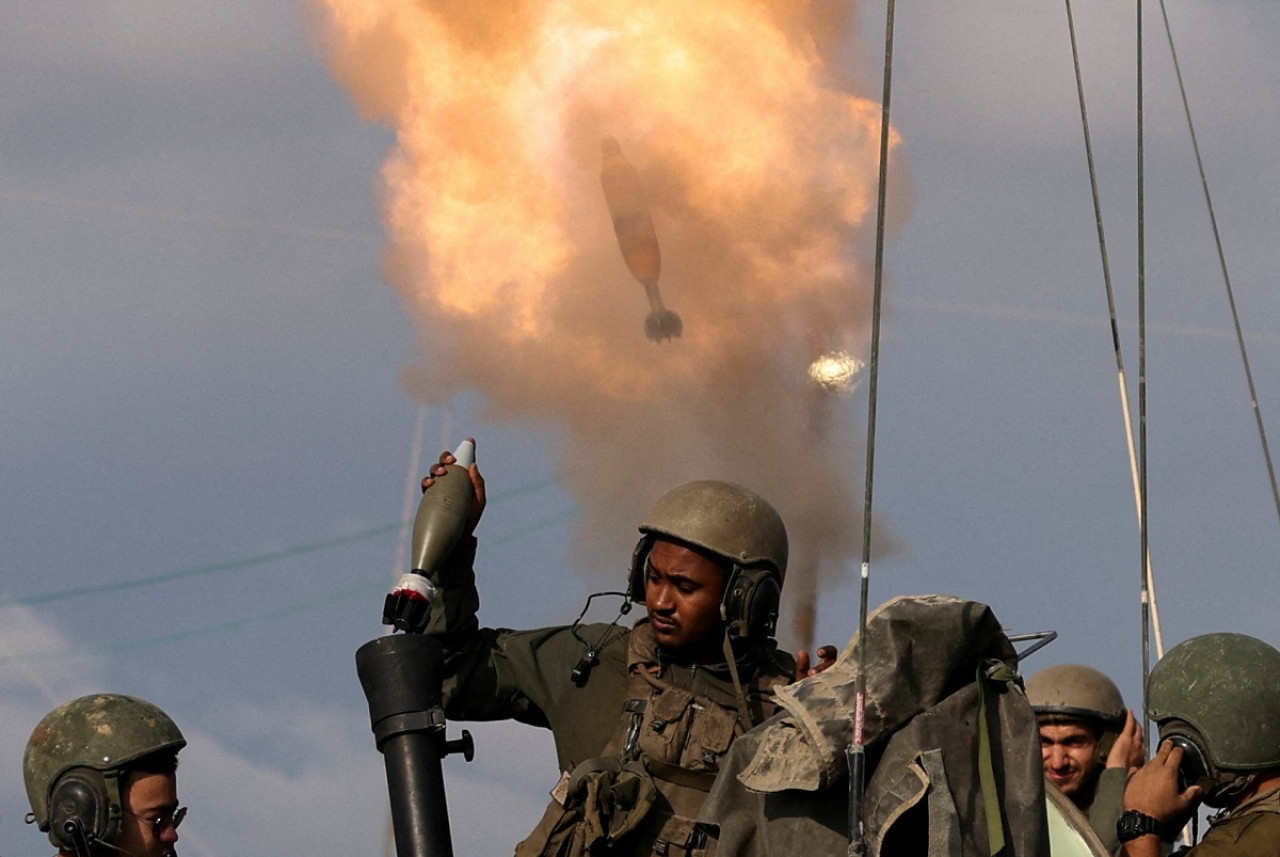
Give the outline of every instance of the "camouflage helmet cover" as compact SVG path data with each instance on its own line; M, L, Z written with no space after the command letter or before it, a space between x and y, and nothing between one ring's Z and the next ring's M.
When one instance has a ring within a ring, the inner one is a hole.
M1104 729L1121 727L1125 721L1126 711L1122 695L1114 683L1100 671L1084 665L1067 664L1047 668L1035 674L1026 682L1026 696L1038 718L1042 721L1088 719L1100 721Z
M1236 771L1256 770L1280 765L1280 651L1255 637L1231 633L1213 633L1192 638L1171 649L1152 669L1148 685L1148 716L1163 728L1172 721L1183 721L1201 734L1210 763L1221 769Z
M695 480L677 486L662 496L647 514L639 528L642 533L651 536L665 536L708 552L743 567L769 565L777 571L780 580L785 577L788 555L788 539L781 517L771 504L755 492L734 483L716 480Z
M176 752L187 744L175 722L156 705L138 698L117 694L97 694L79 698L60 706L45 716L35 728L26 745L23 760L23 776L34 819L41 830L47 830L49 823L49 797L57 779L72 768L91 768L109 777L127 768L129 763L158 752L169 750Z

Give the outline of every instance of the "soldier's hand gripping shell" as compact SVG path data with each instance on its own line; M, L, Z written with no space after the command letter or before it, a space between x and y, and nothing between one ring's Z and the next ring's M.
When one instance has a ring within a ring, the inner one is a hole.
M486 503L485 481L474 458L475 439L470 437L465 440L472 445L473 459L465 469L473 487L473 498L465 527L461 535L462 539L472 536L482 516ZM434 484L436 479L446 477L449 472L449 467L459 463L453 452L445 450L434 465L430 468L429 475L422 480L421 489L424 493Z

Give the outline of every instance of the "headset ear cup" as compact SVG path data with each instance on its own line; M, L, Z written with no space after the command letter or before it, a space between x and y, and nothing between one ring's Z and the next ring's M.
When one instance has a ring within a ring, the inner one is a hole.
M651 536L645 536L639 540L633 552L628 580L628 594L632 602L643 604L645 600L646 577L645 570L646 561L654 541Z
M779 610L781 585L777 574L773 569L765 567L746 569L736 567L730 577L722 604L722 613L730 637L772 638L775 634Z
M1111 750L1114 746L1120 734L1112 727L1108 724L1104 724L1098 740L1095 755L1095 762L1101 766L1105 766Z
M96 841L111 842L117 837L119 823L119 811L112 811L104 777L100 772L86 768L76 768L65 773L58 779L50 793L50 838L55 844L77 853Z
M775 636L780 606L780 586L777 575L768 569L759 579L751 594L747 609L748 632L752 638L759 639L771 638Z
M1189 728L1185 728L1162 736L1162 741L1167 741L1183 751L1178 773L1178 787L1181 792L1193 785L1201 785L1207 792L1212 786L1212 782L1218 779L1219 773L1210 761L1200 735Z

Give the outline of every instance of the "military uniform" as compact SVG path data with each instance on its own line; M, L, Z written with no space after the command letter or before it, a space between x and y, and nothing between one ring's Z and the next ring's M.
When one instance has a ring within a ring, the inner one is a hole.
M1116 854L1120 847L1116 826L1122 812L1123 793L1128 771L1124 768L1103 768L1099 776L1092 799L1088 805L1080 808L1087 818L1091 826L1109 853Z
M1080 723L1096 730L1096 779L1087 803L1077 802L1083 794L1073 794L1071 798L1086 818L1108 853L1117 853L1120 846L1116 825L1122 813L1122 801L1128 769L1121 767L1105 768L1109 753L1125 724L1127 710L1119 690L1111 679L1096 669L1078 664L1064 664L1046 668L1027 680L1026 692L1041 726L1063 723ZM1045 765L1048 773L1049 760L1046 756Z
M1215 818L1203 840L1187 853L1196 857L1280 857L1280 791L1272 781L1280 769L1280 683L1280 651L1260 639L1235 633L1212 633L1191 638L1174 647L1152 668L1147 685L1147 715L1158 724L1162 743L1157 760L1166 760L1179 751L1177 781L1150 762L1132 776L1125 800L1138 822L1151 821L1168 826L1173 820L1165 810L1159 818L1151 811L1169 806L1185 781L1199 786L1204 805L1230 808ZM1259 784L1267 790L1242 801L1241 797Z
M1227 813L1218 820L1212 822L1212 827L1199 844L1187 852L1188 857L1280 857L1280 789L1273 789L1248 801Z
M480 628L477 616L479 601L472 564L477 543L472 537L461 544L434 577L439 589L427 633L437 637L445 647L444 707L447 718L458 720L514 720L552 730L562 777L541 824L516 852L521 855L593 853L674 855L701 852L703 838L692 822L733 739L774 712L771 688L794 679L794 660L767 641L750 640L736 663L746 699L746 724L728 665L710 666L671 661L657 646L646 618L629 630L602 624L520 631ZM585 641L599 659L579 686L571 676L586 652Z

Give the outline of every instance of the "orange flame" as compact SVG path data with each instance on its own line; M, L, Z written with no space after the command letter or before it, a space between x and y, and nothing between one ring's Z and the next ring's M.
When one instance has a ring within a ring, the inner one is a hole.
M384 168L385 218L391 241L384 270L419 323L424 354L409 383L425 399L472 387L485 392L497 415L564 426L583 472L565 478L585 502L582 545L614 560L619 540L591 541L605 531L628 531L657 493L683 478L714 474L754 486L779 505L809 566L841 569L857 539L855 429L845 409L814 405L806 368L823 352L865 346L871 213L874 209L880 106L824 83L839 75L826 64L823 38L844 26L793 0L696 3L577 0L479 5L448 0L408 3L385 0L311 0L332 66L365 115L395 129L397 146ZM645 297L623 260L601 189L601 141L615 137L639 176L662 249L662 292L684 320L683 337L659 347L644 338Z

